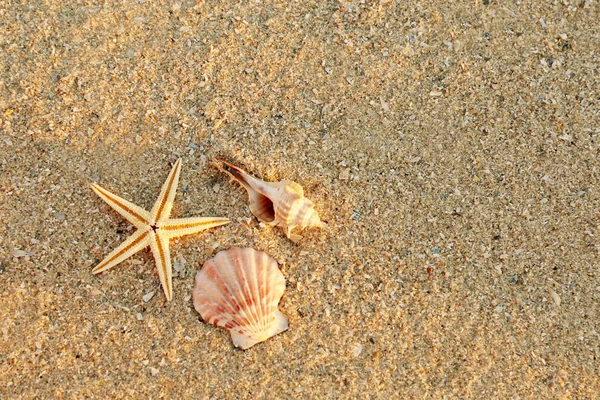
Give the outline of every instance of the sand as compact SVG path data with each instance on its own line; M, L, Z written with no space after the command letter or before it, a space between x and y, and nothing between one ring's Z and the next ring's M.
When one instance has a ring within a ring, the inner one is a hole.
M125 2L63 1L4 1L0 6L0 398L204 398L208 399L401 398L598 398L600 345L600 125L600 6L596 0L541 2L464 1L294 2L244 1ZM234 245L264 250L279 261L288 284L280 306L291 329L245 351L233 347L228 331L202 322L190 299L194 274L209 257ZM90 270L134 229L91 191L91 181L139 205L150 209L175 159L184 160L173 216L226 216L232 224L172 242L170 255L178 263L172 303L164 300L150 250L145 250L99 277ZM248 209L246 192L209 164L220 156L267 180L291 179L301 184L327 224L326 229L307 231L299 245L289 241L282 230L260 225Z

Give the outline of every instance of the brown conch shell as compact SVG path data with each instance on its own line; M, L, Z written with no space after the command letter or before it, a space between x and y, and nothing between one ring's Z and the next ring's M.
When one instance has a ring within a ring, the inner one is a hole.
M285 280L276 261L264 252L248 248L233 248L217 253L215 257L205 262L201 270L197 273L193 290L193 302L195 308L208 323L227 328L230 332L234 345L246 349L288 329L288 319L278 310L278 304L285 290Z
M322 228L322 223L312 201L304 197L303 188L295 182L284 180L280 182L266 182L249 175L247 172L219 158L217 160L225 164L225 168L218 163L212 164L239 182L248 191L251 212L261 221L273 226L279 226L285 229L287 237L296 242L301 239L300 235L290 233L296 226L301 230L305 228L316 227Z

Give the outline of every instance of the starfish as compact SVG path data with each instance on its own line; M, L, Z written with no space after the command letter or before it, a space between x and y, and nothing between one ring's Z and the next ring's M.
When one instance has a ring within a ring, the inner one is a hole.
M181 169L181 159L178 158L162 187L160 195L150 212L113 194L96 184L90 185L96 194L138 229L124 242L109 254L92 270L93 275L110 269L144 248L150 246L155 261L159 276L167 301L172 300L172 271L169 248L169 239L197 233L210 228L226 224L230 222L227 218L213 217L198 217L171 219L169 217L172 208Z

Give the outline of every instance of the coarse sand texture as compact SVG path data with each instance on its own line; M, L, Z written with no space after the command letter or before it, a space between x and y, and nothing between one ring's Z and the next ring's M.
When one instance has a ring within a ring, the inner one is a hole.
M600 5L596 0L538 2L486 0L452 1L268 1L174 0L170 1L0 0L0 349L0 399L457 399L597 399L600 387ZM274 259L286 282L277 310L287 321L288 329L244 350L235 347L228 330L205 322L193 305L194 277L207 261L232 248L257 250ZM94 267L140 229L89 189L93 182L144 210L152 210L164 181L180 158L182 167L169 219L220 217L231 223L169 241L172 301L166 299L152 248L142 249L108 271L92 275ZM296 181L323 223L323 228L283 229L253 215L244 189L212 164L221 158L265 182Z

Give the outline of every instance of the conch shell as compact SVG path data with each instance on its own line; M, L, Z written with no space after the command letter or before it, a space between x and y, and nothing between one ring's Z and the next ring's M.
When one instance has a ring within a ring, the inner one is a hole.
M248 191L251 212L261 221L273 226L280 226L286 230L286 236L296 242L301 239L300 235L290 233L297 227L301 230L305 228L316 227L322 228L322 223L312 201L304 197L303 188L295 182L284 180L280 182L265 182L250 175L243 170L221 159L216 159L226 165L224 167L213 161L213 165L229 175L240 183Z
M215 257L205 262L202 268L196 275L193 296L194 307L208 323L227 328L230 332L234 345L246 349L288 329L288 319L278 310L278 304L285 290L285 280L276 261L264 252L248 248L233 248L217 253Z

